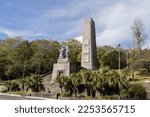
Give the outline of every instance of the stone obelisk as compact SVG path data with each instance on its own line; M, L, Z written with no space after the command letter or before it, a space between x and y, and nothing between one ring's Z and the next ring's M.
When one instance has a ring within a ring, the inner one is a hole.
M97 59L96 44L96 35L95 28L95 24L92 18L88 18L84 20L83 36L82 45L82 52L81 63L81 67L86 69L95 70L97 69Z

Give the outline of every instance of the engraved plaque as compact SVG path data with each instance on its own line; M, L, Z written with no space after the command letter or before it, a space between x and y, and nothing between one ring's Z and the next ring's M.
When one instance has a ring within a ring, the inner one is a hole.
M89 62L89 54L85 54L84 57L84 62L87 63Z
M85 46L83 50L85 54L86 53L89 53L90 52L89 47L90 46Z
M84 45L89 45L89 39L85 40L84 41Z
M62 63L63 64L58 64L58 66L57 66L59 70L62 69L64 69L65 65Z

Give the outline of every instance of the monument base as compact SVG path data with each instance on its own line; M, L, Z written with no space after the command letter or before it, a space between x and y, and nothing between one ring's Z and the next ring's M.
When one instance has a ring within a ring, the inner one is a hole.
M54 81L55 82L57 76L61 75L68 76L70 75L70 63L68 58L64 58L66 59L58 59L57 64L56 62L53 66L52 78L51 85Z

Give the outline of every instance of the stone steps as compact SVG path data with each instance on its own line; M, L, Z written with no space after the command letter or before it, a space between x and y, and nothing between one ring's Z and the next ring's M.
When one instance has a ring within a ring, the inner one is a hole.
M59 83L53 83L52 85L51 83L50 90L51 96L54 98L56 98L57 94L61 92L59 85Z
M42 83L45 89L45 92L48 93L49 93L50 89L51 77L53 76L50 74L47 75L42 78Z
M45 76L42 78L42 83L45 89L45 93L50 93L50 94L52 98L56 98L57 94L60 93L59 83L55 83L55 82L51 84L52 74L49 74Z

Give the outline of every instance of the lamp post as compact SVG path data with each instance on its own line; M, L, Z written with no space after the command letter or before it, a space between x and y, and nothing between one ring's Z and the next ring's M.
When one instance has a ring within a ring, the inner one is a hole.
M118 65L119 67L119 76L120 74L120 49L121 45L120 44L118 45L119 51L119 57L118 55L119 59L118 58L119 62L118 60L119 63Z

